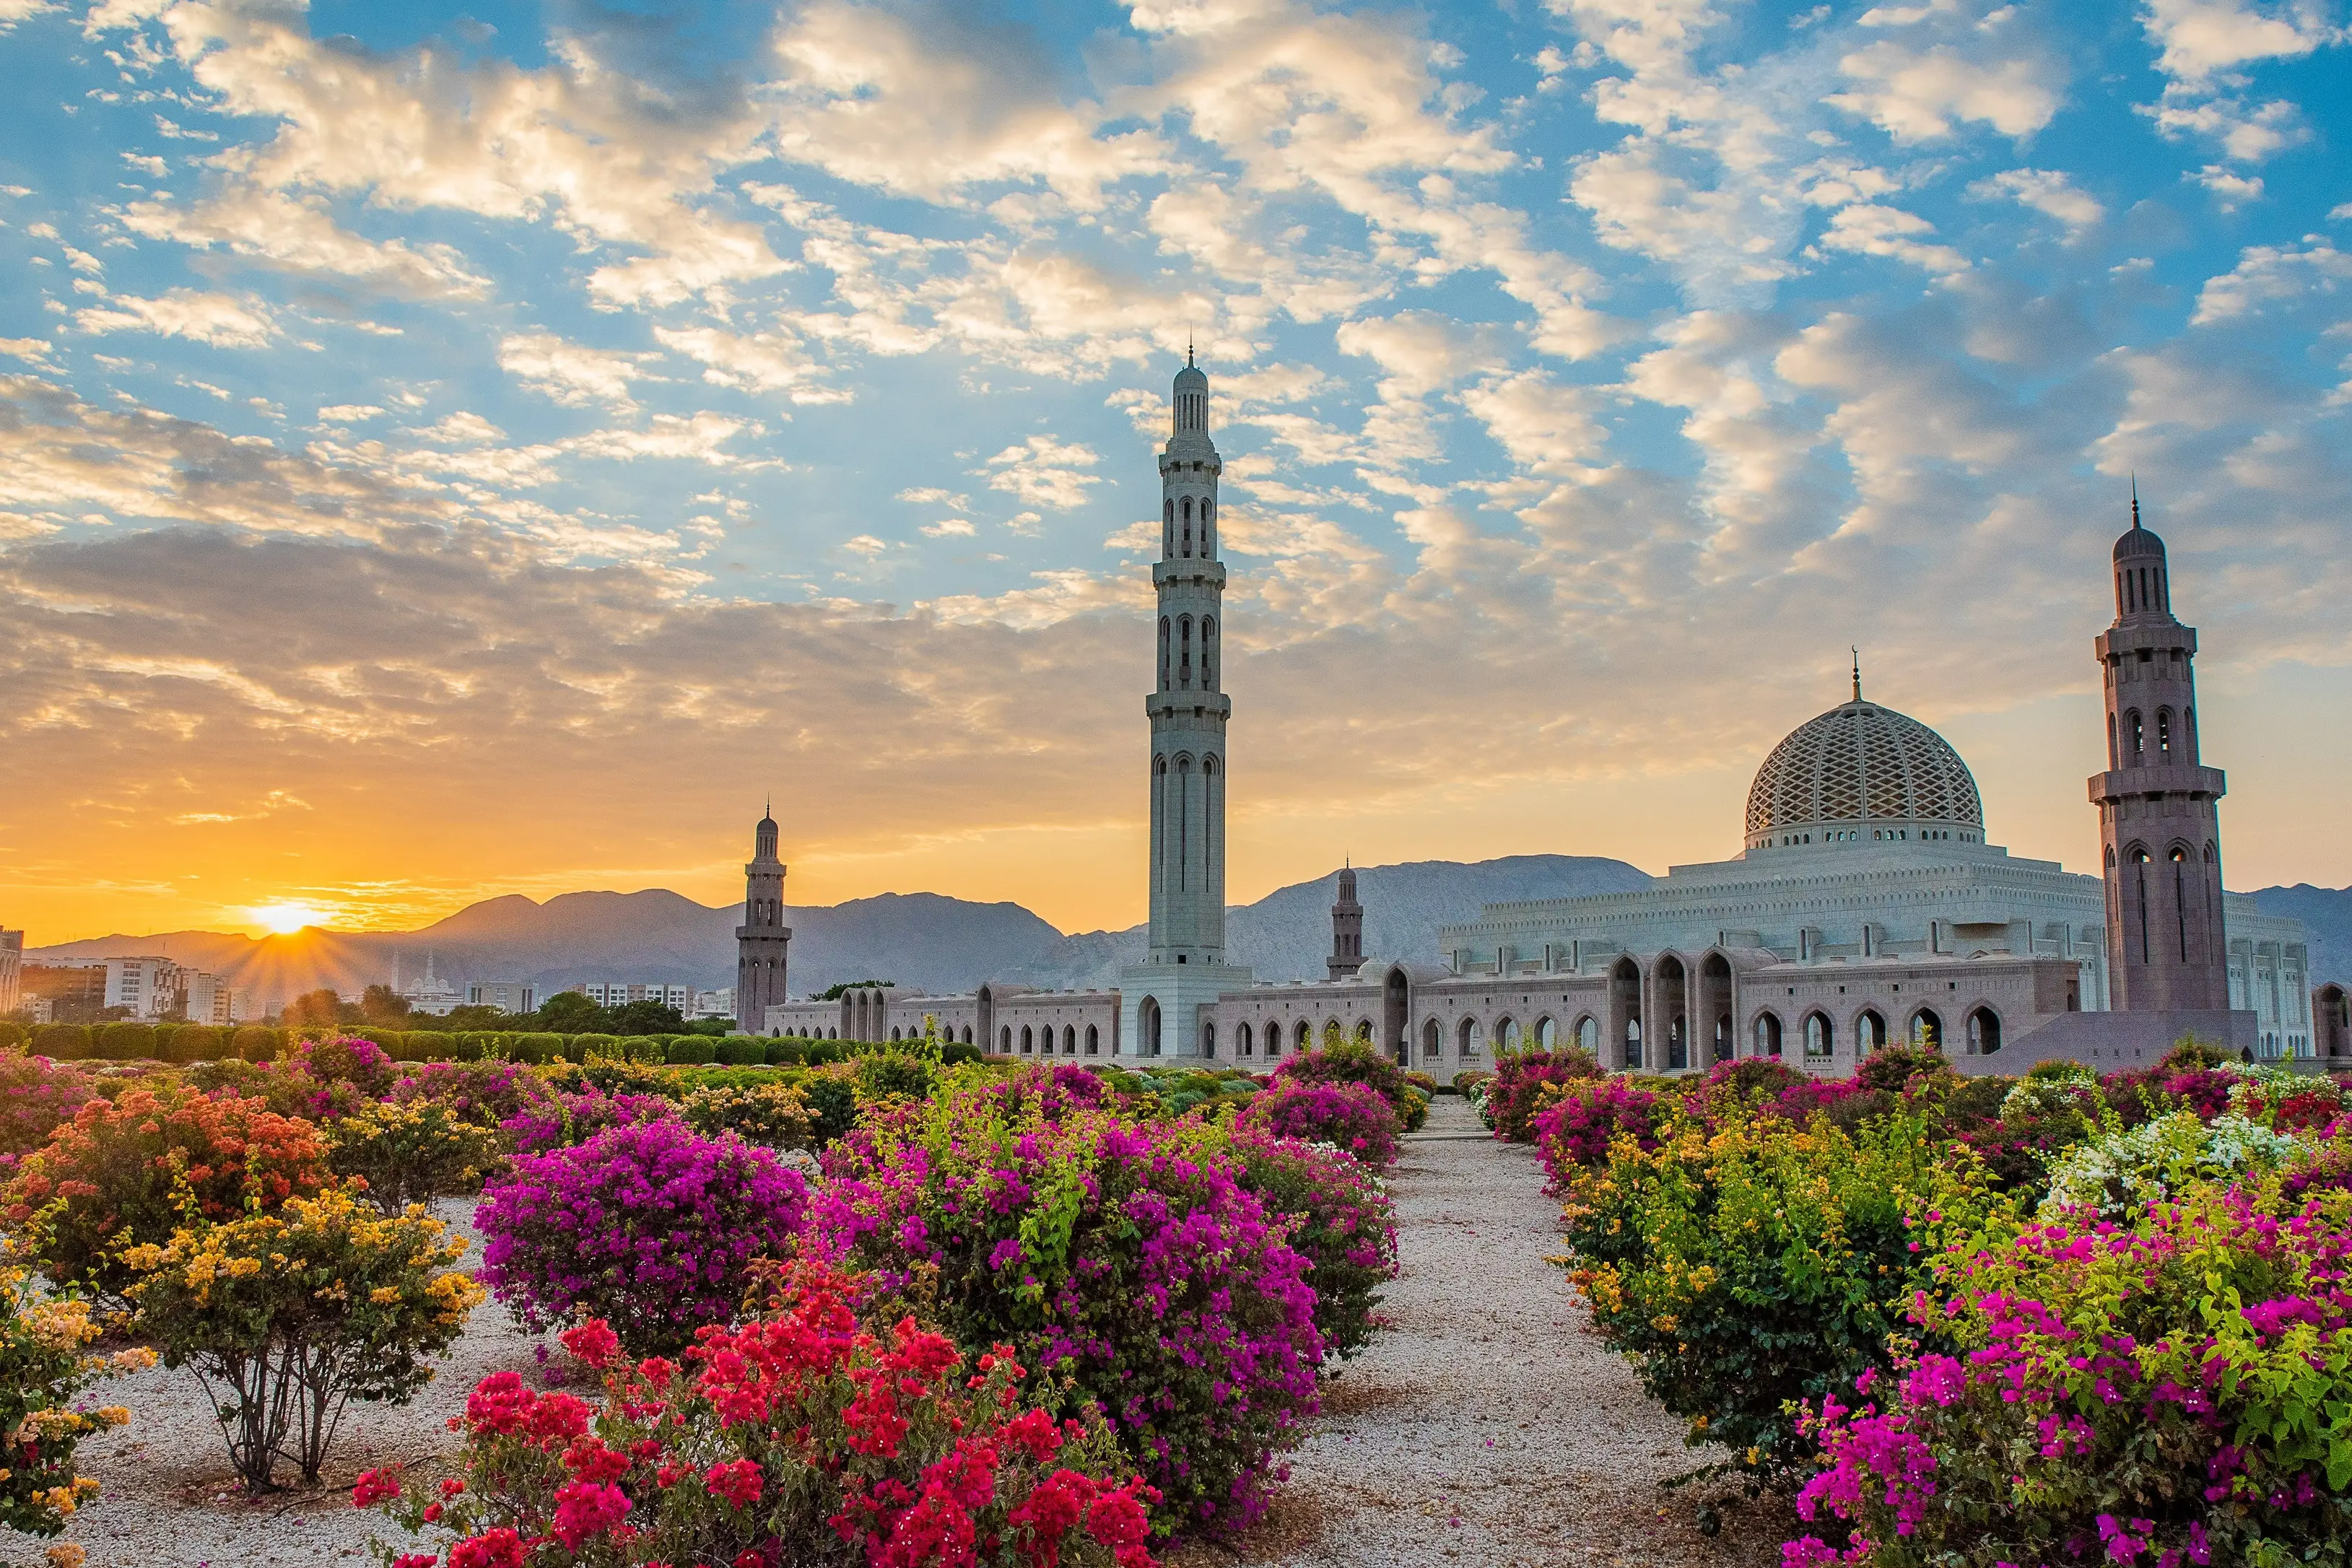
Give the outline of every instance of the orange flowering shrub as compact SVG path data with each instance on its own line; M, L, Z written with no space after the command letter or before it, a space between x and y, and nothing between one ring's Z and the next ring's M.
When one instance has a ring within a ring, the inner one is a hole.
M330 1181L327 1149L311 1123L275 1113L256 1100L209 1099L144 1088L125 1091L117 1100L91 1100L39 1150L26 1158L0 1194L6 1218L26 1230L29 1255L55 1282L87 1287L102 1300L118 1306L137 1277L122 1258L127 1249L143 1243L165 1244L179 1227L275 1209L289 1198L316 1193Z
M565 1331L562 1342L604 1377L602 1403L529 1389L512 1371L484 1378L451 1426L462 1435L456 1473L431 1482L390 1469L364 1472L352 1491L356 1506L383 1508L412 1531L448 1533L445 1549L385 1553L400 1568L592 1568L688 1563L762 1568L830 1564L893 1568L1152 1568L1147 1508L1156 1496L1129 1473L1101 1418L1059 1421L1024 1396L1025 1370L1003 1347L969 1365L951 1340L908 1317L884 1327L860 1321L864 1282L819 1261L784 1268L772 1310L737 1327L705 1326L679 1364L657 1357L630 1363L601 1318Z

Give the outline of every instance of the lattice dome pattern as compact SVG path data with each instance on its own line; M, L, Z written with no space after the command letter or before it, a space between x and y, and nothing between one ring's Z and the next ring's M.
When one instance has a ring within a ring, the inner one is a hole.
M1751 785L1747 805L1747 833L1752 845L1760 835L1822 824L1889 822L1952 825L1979 836L1983 824L1981 801L1972 775L1954 748L1935 731L1903 714L1868 700L1853 700L1818 716L1787 735L1768 756Z

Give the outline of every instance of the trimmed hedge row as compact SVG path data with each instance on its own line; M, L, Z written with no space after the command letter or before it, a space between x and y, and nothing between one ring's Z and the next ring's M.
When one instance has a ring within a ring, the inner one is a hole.
M123 1021L97 1025L0 1026L0 1048L20 1048L58 1060L160 1061L179 1064L235 1058L255 1062L268 1061L305 1039L340 1037L370 1040L395 1062L503 1058L536 1065L598 1058L659 1065L812 1066L848 1060L855 1051L849 1043L758 1037L562 1035L551 1033L400 1031L371 1026L279 1029L253 1025L227 1028L199 1025L152 1024Z

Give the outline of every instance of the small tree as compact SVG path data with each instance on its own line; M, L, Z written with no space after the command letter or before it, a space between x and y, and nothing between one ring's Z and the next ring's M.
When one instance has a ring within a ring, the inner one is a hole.
M406 1018L412 1010L412 1005L388 984L380 983L365 986L359 1006L363 1018L370 1024L385 1024Z
M315 1485L345 1405L352 1398L403 1405L430 1380L430 1361L448 1350L485 1293L467 1275L450 1270L467 1247L415 1206L395 1218L363 1213L346 1189L289 1201L280 1212L177 1231L168 1247L136 1247L127 1259L142 1278L131 1289L138 1309L137 1330L161 1347L166 1365L194 1370L219 1419L233 1466L251 1492L273 1490L279 1459L295 1464L305 1482Z
M405 1104L373 1102L335 1122L327 1131L331 1168L341 1177L360 1179L369 1201L386 1215L398 1213L412 1202L478 1190L486 1173L499 1164L503 1152L498 1130L462 1120L443 1102L424 1099Z

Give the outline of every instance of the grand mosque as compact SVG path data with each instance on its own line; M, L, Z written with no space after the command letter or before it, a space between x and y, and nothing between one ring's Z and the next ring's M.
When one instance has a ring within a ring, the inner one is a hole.
M1846 700L1795 729L1769 753L1749 789L1738 855L1675 868L1647 890L1489 905L1476 920L1444 929L1436 954L1366 955L1353 871L1339 874L1327 980L1263 984L1224 945L1225 754L1231 701L1219 684L1223 564L1217 552L1219 456L1209 431L1209 379L1189 358L1173 383L1171 436L1159 460L1163 497L1154 688L1149 695L1150 894L1148 953L1110 988L1060 992L998 983L950 996L867 985L829 1001L786 999L782 866L772 816L759 824L739 940L743 1023L775 1034L872 1041L920 1036L928 1020L944 1036L1018 1058L1177 1057L1265 1070L1335 1025L1444 1079L1510 1049L1577 1041L1612 1068L1677 1073L1753 1055L1836 1076L1890 1041L1933 1044L1966 1070L2011 1072L2053 1056L2108 1069L2151 1062L2187 1033L2264 1059L2352 1055L2340 985L2307 994L2304 928L2222 890L2217 805L2226 781L2200 759L2192 670L2196 634L2173 616L2164 544L2133 516L2113 555L2116 620L2095 642L2104 672L2108 768L2088 782L2103 828L2102 875L2077 874L1990 844L1977 784L1955 748L1927 725L1865 698L1858 665Z

